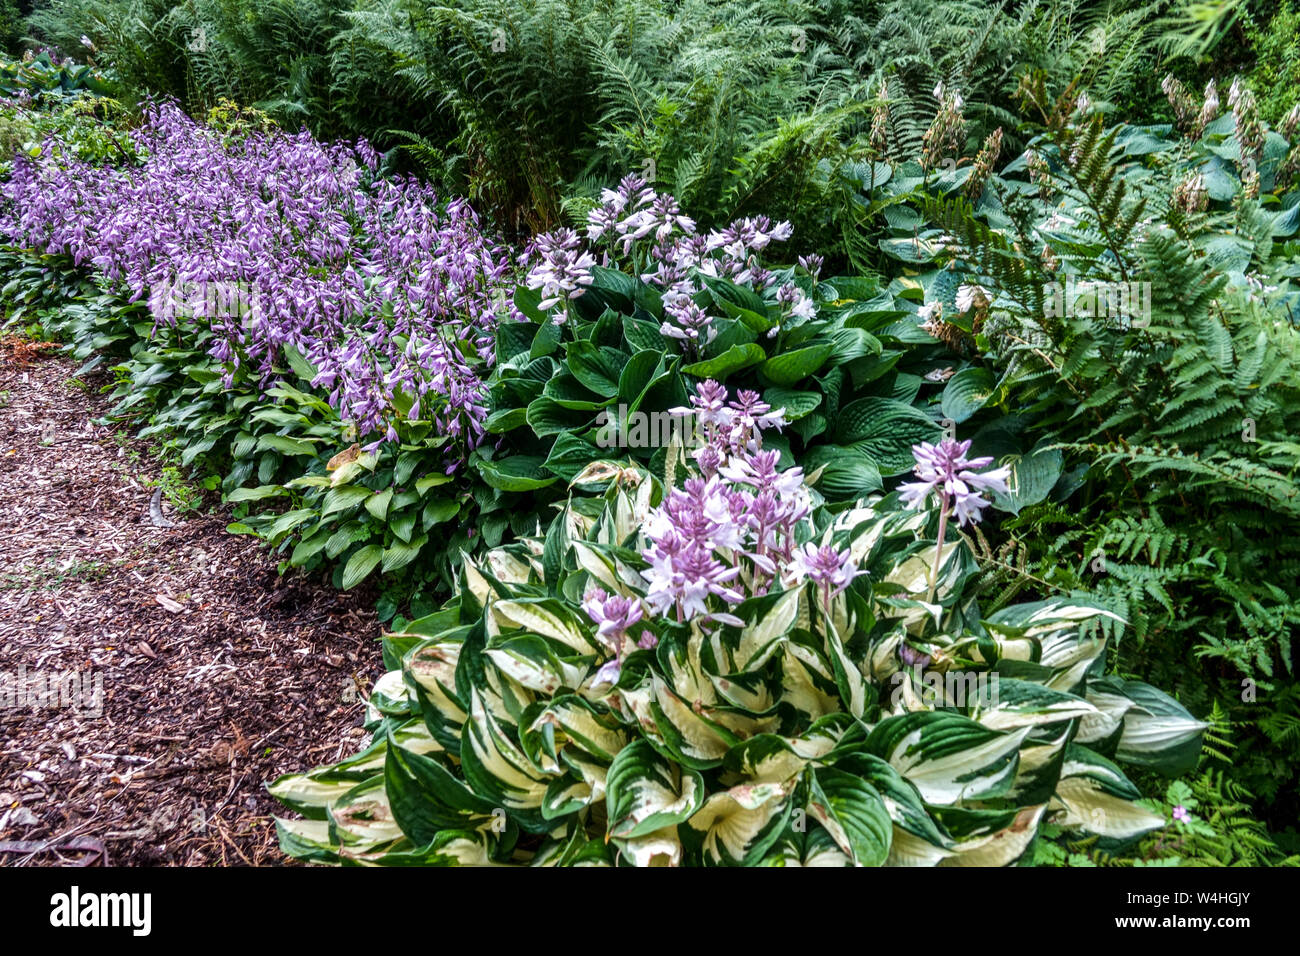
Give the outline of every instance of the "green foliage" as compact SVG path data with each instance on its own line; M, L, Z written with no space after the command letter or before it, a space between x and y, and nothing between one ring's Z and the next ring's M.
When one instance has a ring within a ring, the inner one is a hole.
M995 454L1009 428L1062 455L1045 500L1033 503L980 543L981 555L1010 593L1047 587L1090 593L1133 624L1133 635L1120 643L1119 668L1177 689L1182 702L1201 712L1222 705L1242 746L1236 784L1253 794L1277 829L1290 819L1297 801L1293 636L1300 619L1300 493L1297 489L1295 429L1300 417L1300 342L1293 322L1296 300L1295 194L1276 173L1289 145L1269 132L1258 169L1263 199L1245 198L1242 184L1251 177L1229 114L1210 123L1199 141L1171 138L1169 127L1108 127L1099 115L1079 117L1068 96L1052 101L1040 81L1026 86L1028 100L1042 115L1046 130L1031 146L1046 159L1048 180L996 179L974 207L955 199L927 204L929 215L960 242L950 250L969 278L995 290L978 344L999 404L964 423L977 451ZM1150 306L1137 294L1130 315L1118 314L1104 290L1134 282L1149 284ZM1178 187L1195 179L1204 192ZM1084 281L1112 284L1089 292Z

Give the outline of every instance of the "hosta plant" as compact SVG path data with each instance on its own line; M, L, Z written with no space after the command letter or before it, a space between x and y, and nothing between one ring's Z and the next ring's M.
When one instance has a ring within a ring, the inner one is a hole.
M672 448L665 484L639 466L597 461L574 478L574 492L604 488L595 498L574 493L545 534L498 548L464 565L458 595L441 610L385 638L386 673L368 700L372 745L348 761L277 779L270 792L305 818L278 821L283 849L304 860L347 864L892 865L1003 865L1022 858L1044 823L1122 843L1161 826L1118 763L1172 771L1196 756L1203 724L1149 685L1101 677L1106 641L1091 625L1104 610L1064 599L1012 606L985 617L970 596L974 558L960 532L936 546L936 527L950 505L981 490L956 472L932 494L873 496L831 516L814 488L822 475L779 469L761 434L783 417L750 391L734 396L706 381L691 401L702 442L687 456ZM956 525L979 516L968 500Z

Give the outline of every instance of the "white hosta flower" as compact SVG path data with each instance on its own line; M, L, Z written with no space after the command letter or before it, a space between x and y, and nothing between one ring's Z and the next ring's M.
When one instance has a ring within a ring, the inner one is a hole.
M963 284L959 288L955 298L955 305L958 312L963 313L976 309L988 307L990 300L989 292L978 284Z

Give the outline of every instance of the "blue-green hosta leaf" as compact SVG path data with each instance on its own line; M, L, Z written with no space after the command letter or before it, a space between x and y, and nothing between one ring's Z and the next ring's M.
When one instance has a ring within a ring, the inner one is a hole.
M726 377L733 373L765 361L767 356L761 346L753 343L733 345L719 355L684 366L682 372L697 378L724 381Z
M772 387L764 391L762 399L774 409L784 410L784 416L789 422L797 421L815 410L821 405L823 398L822 393L815 391L804 391L781 387Z
M922 711L884 718L873 730L868 740L868 750L886 760L917 788L927 804L952 805L962 801L1000 796L1009 789L1015 779L1019 748L1031 728L1004 733L989 729L962 715L939 711Z
M780 354L762 363L757 370L761 381L770 386L792 386L814 374L824 365L834 351L835 346L829 342L807 346Z
M683 822L700 808L705 796L704 780L698 772L666 760L646 740L638 740L621 749L610 766L606 779L606 800L609 835L616 839L631 839L645 836Z
M698 852L705 865L744 866L754 865L764 857L785 828L790 817L792 808L789 795L795 784L791 783L746 783L711 795L687 822L686 839Z
M883 487L881 472L868 452L858 446L816 445L806 453L801 464L809 474L822 469L817 481L817 487L829 501L849 501L861 498Z
M880 793L865 780L855 775L833 768L822 767L814 771L808 805L808 814L818 821L830 834L838 847L859 866L881 866L888 857L893 835L893 823Z
M987 369L976 367L970 367L955 373L944 388L941 404L943 416L959 424L967 420L984 406L996 389L996 382L992 373Z
M584 338L568 343L566 365L575 378L591 391L604 398L613 398L618 395L620 376L630 357L620 350L604 346L598 346Z
M871 397L857 400L844 407L836 420L835 438L839 444L853 446L865 452L877 466L882 475L893 476L912 470L915 464L911 447L923 441L935 441L942 437L939 426L922 412L908 404L891 399Z
M538 456L527 456L515 455L500 461L490 461L479 458L474 463L483 479L491 487L506 491L529 491L548 486L556 482L558 478L544 469L544 459Z
M1011 470L1007 483L1008 494L995 493L993 503L997 508L1017 515L1025 507L1043 501L1061 476L1064 460L1060 449L1040 447L1023 456L1013 456L1009 461L1004 460L999 464L1010 464Z

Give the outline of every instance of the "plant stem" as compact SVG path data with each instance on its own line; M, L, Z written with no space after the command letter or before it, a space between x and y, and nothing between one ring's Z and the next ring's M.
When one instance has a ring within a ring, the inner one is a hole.
M931 570L926 603L933 603L945 539L948 516L948 494L941 494L941 509L935 556Z

